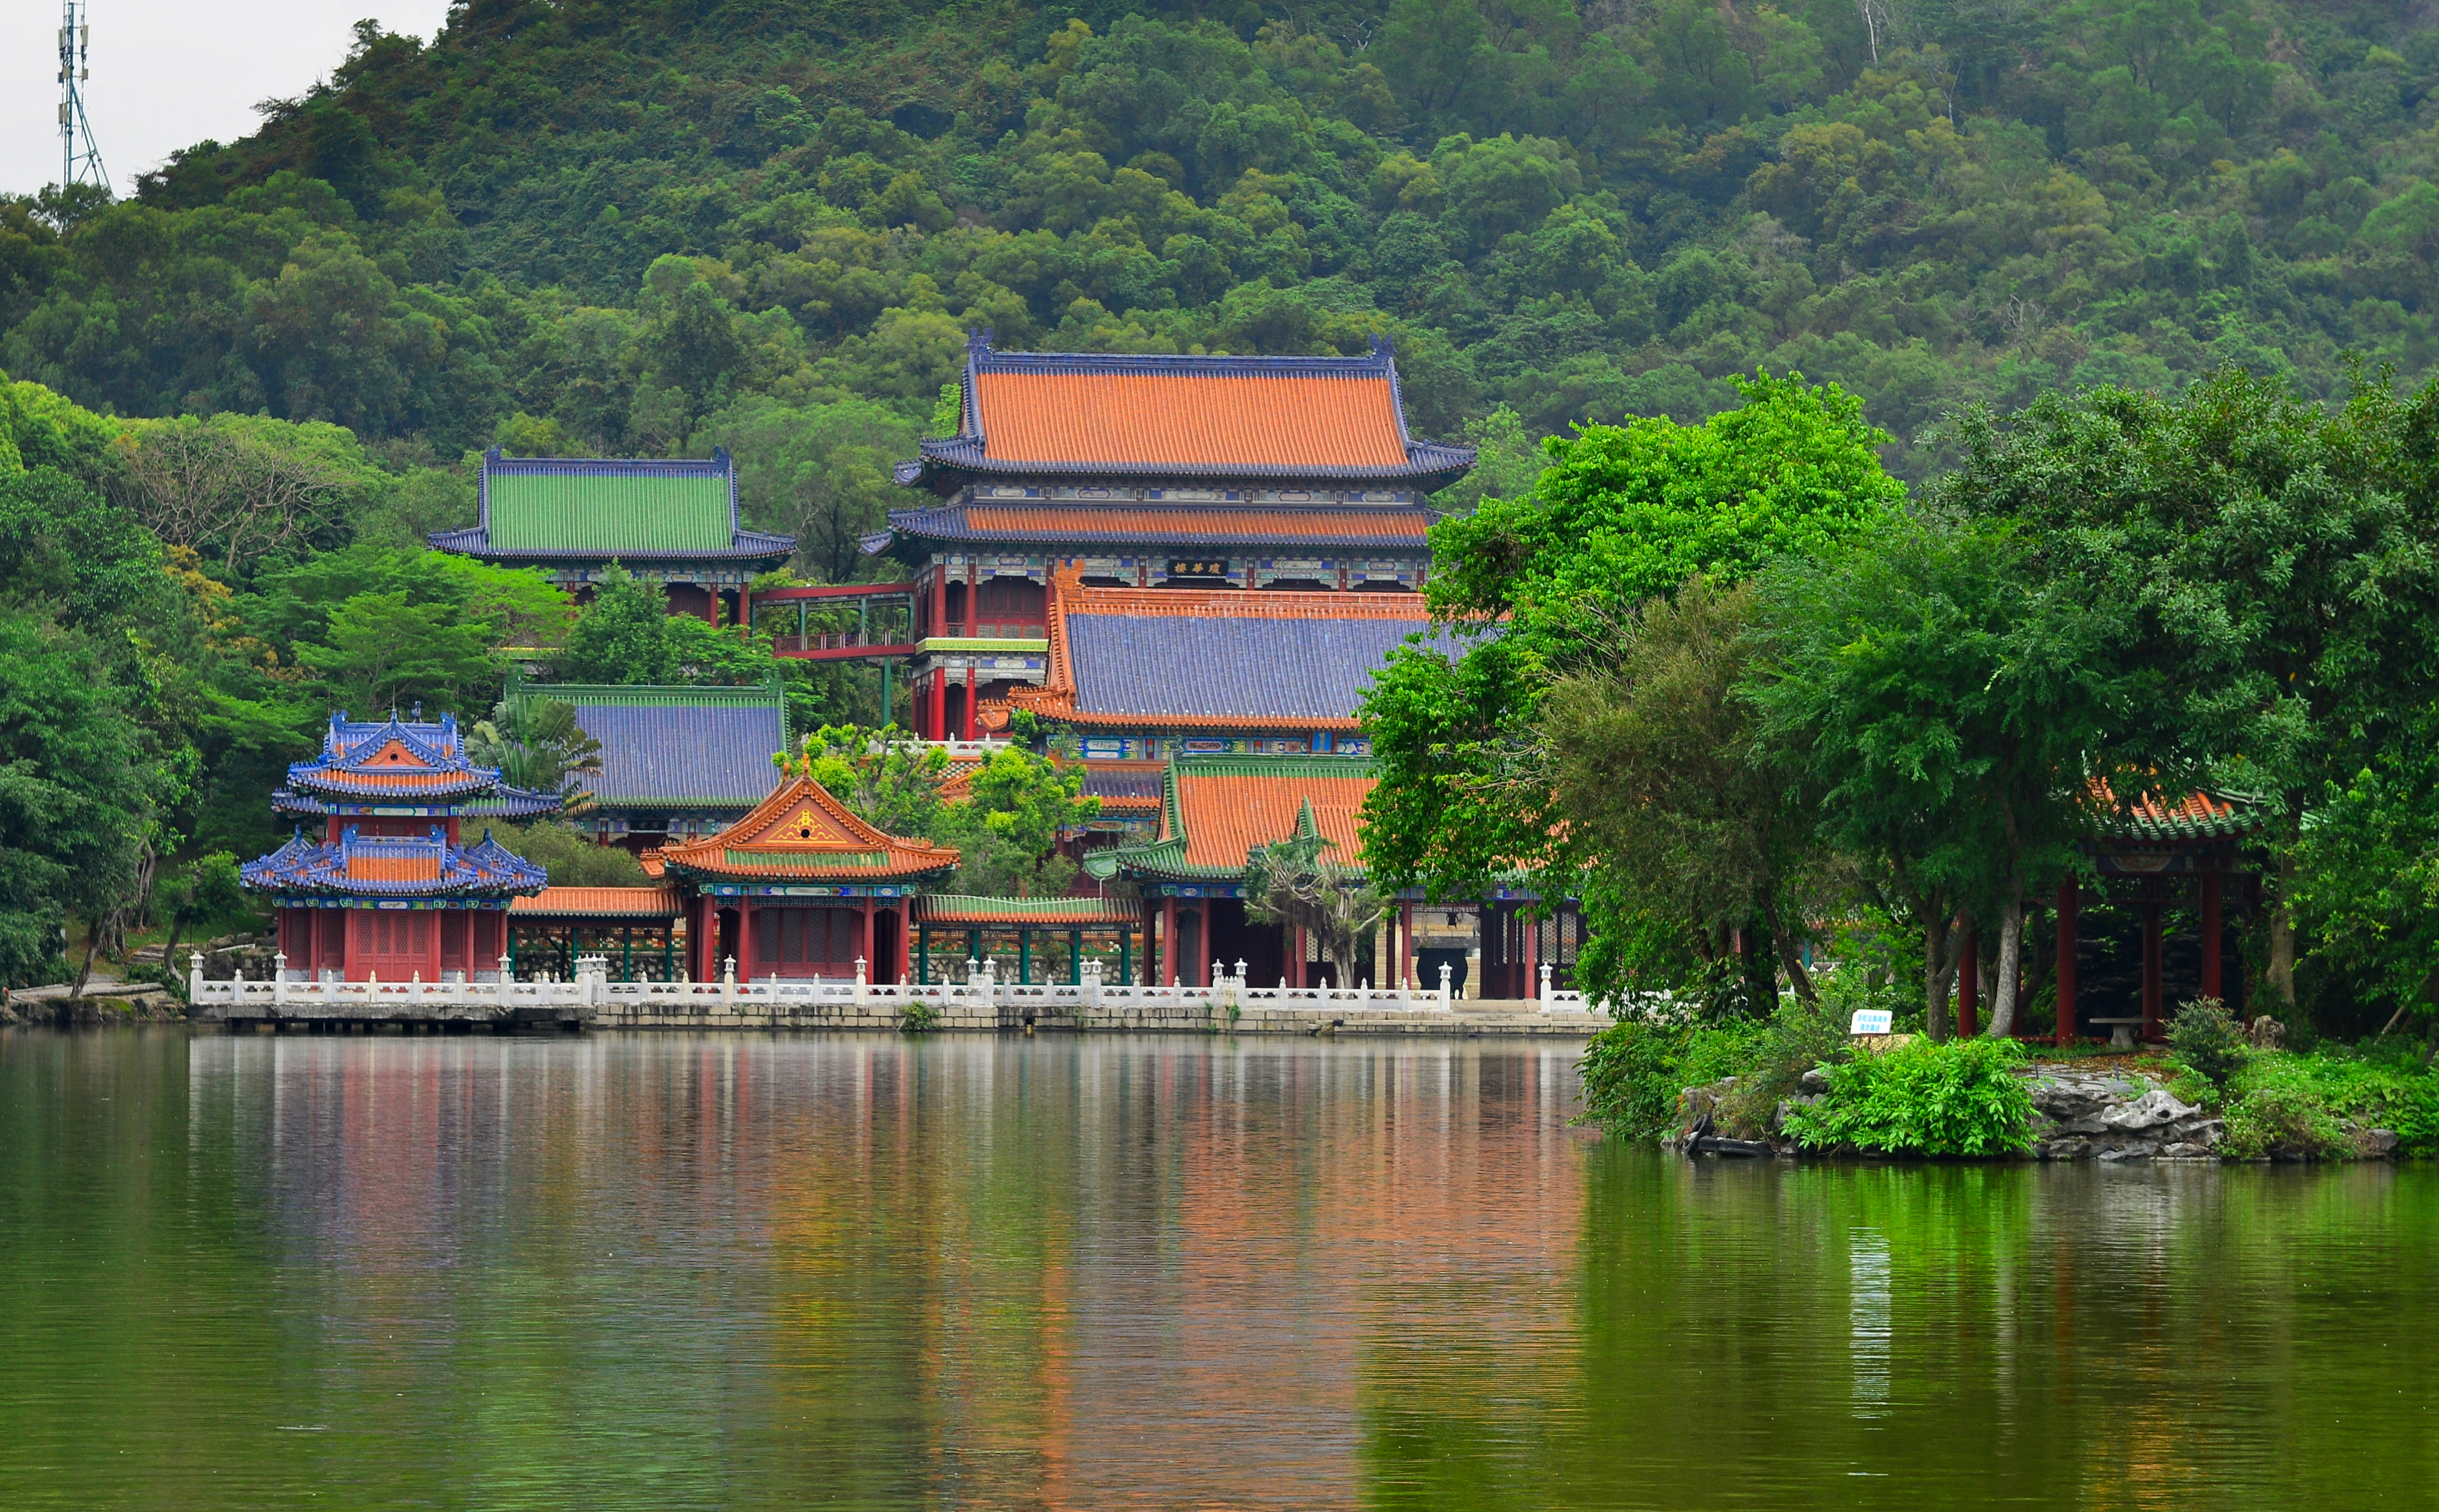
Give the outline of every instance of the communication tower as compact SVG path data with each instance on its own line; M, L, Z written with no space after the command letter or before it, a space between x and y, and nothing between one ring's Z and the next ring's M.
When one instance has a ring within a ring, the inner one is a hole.
M62 143L62 188L85 183L107 190L110 182L86 115L82 86L89 78L88 56L90 30L88 6L79 0L63 0L63 20L58 34L59 78L62 89L58 121Z

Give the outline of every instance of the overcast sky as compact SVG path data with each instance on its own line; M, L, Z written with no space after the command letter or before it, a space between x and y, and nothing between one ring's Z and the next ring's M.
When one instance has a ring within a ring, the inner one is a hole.
M259 119L250 107L258 99L300 96L346 57L353 22L369 15L389 29L431 40L445 20L450 0L96 0L90 8L92 35L86 110L116 191L124 197L136 176L160 165L174 150L206 138L229 141L251 133ZM61 0L0 0L0 193L29 193L60 179L61 145L57 123L56 35L62 10Z

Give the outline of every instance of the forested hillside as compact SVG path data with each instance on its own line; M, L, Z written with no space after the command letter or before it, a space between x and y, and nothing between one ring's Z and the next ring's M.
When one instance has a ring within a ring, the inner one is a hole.
M367 27L324 88L268 108L257 136L186 151L119 205L15 205L0 220L0 368L124 416L236 411L345 424L399 468L501 439L521 450L700 451L726 439L754 462L760 524L828 524L825 569L853 566L838 520L881 507L881 464L927 419L969 327L990 325L1003 345L1054 348L1305 352L1396 336L1417 426L1449 436L1509 404L1528 436L1642 412L1697 418L1733 404L1732 373L1793 367L1857 391L1914 477L1934 464L1921 432L1968 399L2018 407L2042 389L2110 382L2165 390L2228 362L2334 393L2350 349L2414 377L2430 369L2439 147L2430 131L2439 39L2429 7L2367 0L1351 0L1084 4L472 0L434 46Z

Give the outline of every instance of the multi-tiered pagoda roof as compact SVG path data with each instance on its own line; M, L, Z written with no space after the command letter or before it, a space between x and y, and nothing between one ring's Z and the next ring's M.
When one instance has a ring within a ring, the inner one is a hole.
M294 903L318 906L502 908L509 897L543 887L546 874L486 835L472 847L457 844L458 815L472 807L489 815L542 815L558 810L559 797L505 786L499 770L473 765L454 715L429 721L392 715L383 720L351 720L344 710L332 714L318 756L290 766L287 784L273 794L277 811L325 820L318 836L300 832L288 845L240 868L245 884Z
M444 714L438 720L401 720L394 711L384 721L353 721L343 709L332 714L319 756L289 766L287 784L272 794L277 811L301 815L382 814L425 816L450 815L480 799L486 813L518 817L553 812L560 805L557 795L505 787L499 770L473 766L467 756L455 717Z

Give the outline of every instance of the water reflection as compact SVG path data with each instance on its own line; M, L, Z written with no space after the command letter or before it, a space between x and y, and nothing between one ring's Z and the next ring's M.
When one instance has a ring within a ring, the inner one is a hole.
M1568 1128L1574 1087L1566 1048L1493 1042L1343 1045L1141 1038L369 1040L10 1035L0 1046L0 1481L13 1504L569 1506L1515 1506L2402 1504L2426 1500L2438 1439L2427 1403L2439 1282L2439 1183L2430 1172L1690 1164Z

